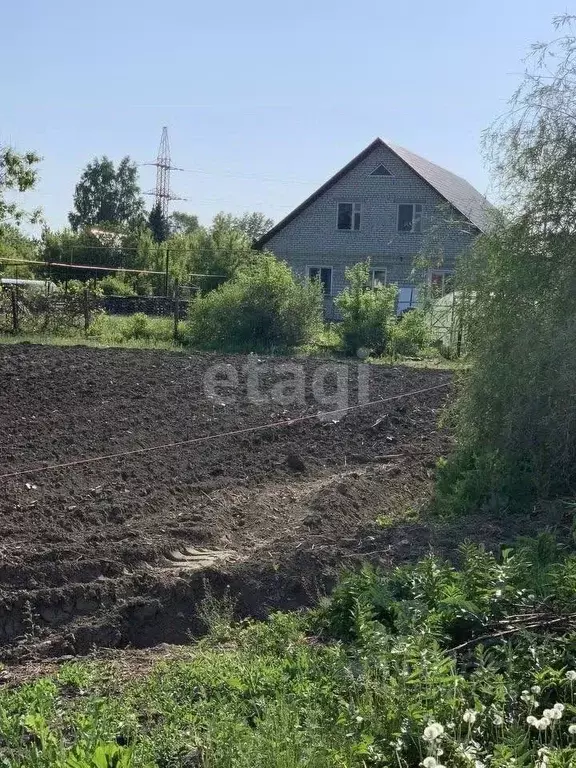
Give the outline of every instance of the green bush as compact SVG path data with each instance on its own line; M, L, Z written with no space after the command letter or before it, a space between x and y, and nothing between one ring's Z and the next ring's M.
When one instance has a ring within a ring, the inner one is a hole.
M120 296L124 297L135 296L136 294L132 286L119 276L115 275L109 275L98 281L98 286L104 296Z
M430 335L429 324L425 313L420 309L414 309L404 313L392 328L392 348L395 353L401 355L414 355L419 353L429 346L430 342Z
M72 279L60 284L60 290L70 296L82 296L87 288L89 287L87 283L77 279ZM100 290L95 290L90 286L90 293L98 295L103 295Z
M368 263L359 263L346 270L346 279L350 285L334 300L342 319L338 329L345 351L353 355L359 348L365 348L376 355L385 352L390 339L395 318L394 312L397 293L397 288L393 286L370 288L370 276Z
M320 286L314 282L301 282L295 279L289 267L271 255L263 255L254 263L240 268L236 276L216 289L191 303L189 317L189 340L194 346L213 349L289 349L309 341L322 327L322 297Z

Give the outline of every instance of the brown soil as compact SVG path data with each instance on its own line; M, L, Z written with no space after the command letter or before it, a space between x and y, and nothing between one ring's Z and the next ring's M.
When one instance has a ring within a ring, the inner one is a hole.
M196 609L209 582L215 595L229 588L238 602L238 614L261 616L272 608L306 606L331 584L337 571L365 557L384 563L419 556L433 541L429 527L404 521L408 509L417 509L429 494L434 461L450 449L450 437L436 426L450 389L443 388L351 411L337 421L317 419L188 445L0 479L0 656L6 659L85 653L93 647L144 647L162 642L182 642L202 628ZM314 371L327 360L293 359L306 370L306 403L295 406L247 402L243 365L257 366L265 393L282 378L273 367L287 359L179 354L153 351L21 346L0 346L0 474L212 435L317 413L321 409L309 392ZM449 372L370 365L370 400L377 400L450 382ZM221 397L206 398L203 385L204 372L213 364L231 364L240 371L236 402L223 405ZM341 364L347 367L350 405L357 404L357 363ZM385 530L373 524L379 515L391 522Z

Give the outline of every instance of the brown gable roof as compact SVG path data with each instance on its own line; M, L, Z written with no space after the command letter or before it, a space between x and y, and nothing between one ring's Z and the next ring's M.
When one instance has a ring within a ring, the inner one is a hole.
M489 227L490 210L494 207L477 190L464 179L416 154L397 145L385 142L381 139L377 138L340 170L255 243L256 249L261 249L270 239L362 161L375 149L383 146L390 150L479 230L484 233Z

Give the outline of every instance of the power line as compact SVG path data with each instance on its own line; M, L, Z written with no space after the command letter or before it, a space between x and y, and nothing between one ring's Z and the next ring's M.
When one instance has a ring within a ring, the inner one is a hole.
M178 168L177 170L188 173L198 173L208 175L246 180L261 181L267 183L274 183L291 184L306 185L310 186L315 184L315 182L293 179L283 179L272 177L266 177L250 174L239 174L228 172L216 172L200 168L190 169Z
M212 176L245 180L261 181L267 183L276 183L306 185L318 185L320 182L315 182L295 179L261 176L256 174L242 173L237 173L225 171L212 171L207 169L197 168L186 168L170 166L170 170L187 173L208 175ZM156 163L147 163L139 163L140 166L149 166L156 165Z
M165 271L158 271L141 269L118 267L111 267L81 264L76 264L65 262L56 262L32 260L4 258L0 257L0 263L6 262L20 264L32 264L41 265L47 267L59 267L77 269L135 273L140 274L165 275ZM191 277L203 277L226 278L226 275L195 273L185 273Z
M435 386L403 393L378 400L337 409L266 424L243 428L226 432L181 441L143 448L129 450L61 463L29 469L0 474L0 480L29 474L73 467L117 458L186 446L221 438L251 433L271 428L280 428L313 419L321 418L393 401L406 397L425 393L450 386L449 381Z

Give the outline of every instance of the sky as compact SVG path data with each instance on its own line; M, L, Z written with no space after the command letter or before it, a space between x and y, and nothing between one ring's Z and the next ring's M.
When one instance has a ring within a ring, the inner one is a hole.
M3 3L0 60L0 143L42 155L38 187L20 198L28 208L40 206L52 230L66 226L74 189L85 164L97 156L107 155L117 162L126 154L139 164L155 160L163 125L168 126L173 164L187 171L172 173L172 192L188 199L171 203L172 209L196 213L205 224L219 211L238 213L257 209L278 221L377 136L404 146L466 178L482 192L490 194L490 179L481 154L481 133L501 113L518 82L530 44L553 37L552 17L573 9L555 0L420 0L347 2L343 0L293 0L284 4L260 0L197 2L193 0L101 0L91 3L74 0L23 0ZM140 181L143 192L155 189L155 167L141 166Z

